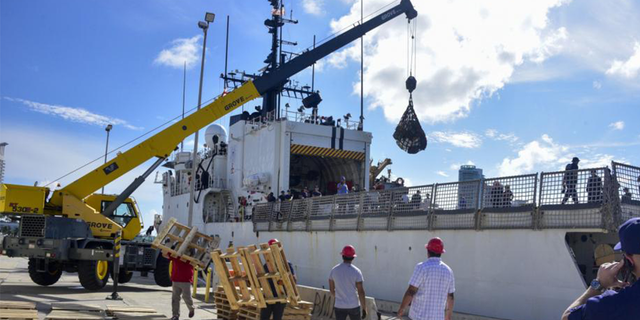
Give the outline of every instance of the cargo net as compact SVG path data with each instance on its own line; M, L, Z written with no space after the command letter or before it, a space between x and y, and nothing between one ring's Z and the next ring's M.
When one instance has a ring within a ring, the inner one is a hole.
M411 97L408 106L395 130L393 136L398 146L403 150L410 154L415 154L427 148L427 138L420 124L417 116L413 107L413 102Z
M619 192L621 208L621 217L623 221L627 220L634 217L640 217L640 167L638 167L614 162L612 164L614 174L619 185Z

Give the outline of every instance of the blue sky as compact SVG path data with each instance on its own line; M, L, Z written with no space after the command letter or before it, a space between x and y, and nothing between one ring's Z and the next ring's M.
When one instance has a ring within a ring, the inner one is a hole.
M484 169L486 177L561 169L574 154L583 159L582 166L601 166L613 160L640 164L640 75L640 4L633 1L568 1L564 0L518 1L484 0L470 4L466 1L413 1L418 10L417 89L413 100L430 143L427 150L415 156L399 151L391 135L409 97L403 87L406 74L406 22L402 17L365 36L365 129L373 133L372 157L376 161L388 157L394 159L393 172L414 185L456 180L458 165L472 163ZM270 39L262 23L269 15L268 0L236 1L60 1L4 0L0 4L0 141L8 142L6 182L26 184L51 182L103 154L106 123L115 123L109 146L113 149L178 115L182 106L182 61L188 61L186 100L187 109L196 106L202 35L196 24L208 10L217 14L208 37L203 100L207 100L223 92L219 74L223 72L225 19L231 16L231 32L229 68L257 72L268 52ZM316 87L322 94L321 114L338 116L359 111L359 44L324 59L317 68ZM314 33L320 39L351 24L359 18L359 4L352 0L287 0L285 5L301 23L285 28L286 39L299 42L296 52L311 45ZM150 181L134 194L148 222L153 212L161 213L161 186ZM106 192L117 193L146 168L142 167L106 187ZM365 0L365 15L388 3L382 0ZM301 85L310 83L310 71L304 71L295 78ZM97 164L59 181L63 186ZM228 116L217 122L228 125Z

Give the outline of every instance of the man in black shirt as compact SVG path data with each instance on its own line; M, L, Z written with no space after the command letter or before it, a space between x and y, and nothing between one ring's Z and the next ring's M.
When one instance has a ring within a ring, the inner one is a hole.
M267 304L266 308L261 309L260 314L260 320L269 320L273 313L273 320L282 320L287 303L275 303L273 304ZM293 281L297 282L297 280L292 264L288 261L286 261L293 276ZM270 278L268 281L272 291L276 296L277 294L276 287ZM268 264L264 263L264 268L266 272L273 273L277 270L269 270ZM280 242L276 239L272 239L268 241L269 247L275 243ZM293 284L295 287L295 283Z
M575 204L579 203L578 196L576 188L578 181L578 164L580 160L577 156L572 159L572 163L568 164L565 168L566 172L564 173L563 180L563 184L562 193L564 193L564 197L561 204L565 204L570 196Z
M603 193L602 179L598 176L596 170L590 170L590 176L588 180L586 189L588 196L588 203L597 203L602 202L603 197L602 193Z

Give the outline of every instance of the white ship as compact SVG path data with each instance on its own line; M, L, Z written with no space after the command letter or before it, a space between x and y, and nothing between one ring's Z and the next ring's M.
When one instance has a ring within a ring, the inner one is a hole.
M193 223L203 233L220 236L223 244L246 245L277 238L283 242L301 284L326 288L328 271L340 260L338 253L345 244L354 244L359 255L355 263L363 271L367 294L378 299L399 302L415 265L426 258L424 244L430 237L439 236L444 240L447 251L443 258L456 274L456 311L504 319L556 319L573 300L583 292L597 270L595 250L599 245L603 253L617 242L616 225L632 216L640 216L640 200L637 194L625 198L622 189L636 190L640 168L613 162L610 168L577 170L577 205L571 197L563 206L562 182L565 172L556 172L350 193L346 195L331 195L342 174L350 185L369 186L369 151L372 138L370 133L349 128L347 124L341 127L315 124L308 121L311 116L298 113L280 119L264 118L251 121L232 118L229 133L220 125L212 125L207 128L205 141L210 148L200 153L195 162L201 169L194 180L189 175L191 164L190 153L177 153L171 163L174 168L163 173L163 221L173 217L187 224L190 183L196 183ZM272 203L266 201L267 194L318 186L323 196ZM593 170L601 180L601 190L588 182ZM514 198L508 199L503 196L506 185L510 188Z
M190 152L177 152L166 166L171 168L162 174L163 206L162 221L173 217L186 225L190 220L203 233L220 236L223 245L243 246L276 238L283 242L301 284L317 287L328 287L328 272L340 260L339 251L346 244L355 245L358 256L354 263L364 272L366 294L382 301L400 302L416 263L426 259L425 243L432 237L442 237L447 251L443 259L454 271L456 279L455 311L494 318L525 320L558 319L566 307L583 292L596 273L598 264L615 258L612 247L617 241L616 226L625 220L640 215L638 184L640 168L613 162L609 168L584 169L569 173L576 182L563 185L567 173L555 172L408 187L396 183L396 188L370 190L370 150L372 135L347 118L324 118L319 115L314 91L280 88L263 94L263 108L257 112L232 116L228 128L215 124L208 126L205 136L206 148L193 159ZM312 109L279 108L278 96L289 90L311 98ZM266 201L270 192L277 198L283 190L296 194L317 186L322 196L273 202ZM273 27L273 45L265 78L277 69L278 33ZM335 196L336 186L343 175L350 186L364 191ZM225 82L240 83L258 77L242 73L242 79L224 76ZM189 217L191 183L195 185L193 215ZM269 27L284 22L275 9ZM624 188L634 191L631 196L623 195ZM194 165L198 169L195 177L190 175ZM563 204L565 195L576 195Z

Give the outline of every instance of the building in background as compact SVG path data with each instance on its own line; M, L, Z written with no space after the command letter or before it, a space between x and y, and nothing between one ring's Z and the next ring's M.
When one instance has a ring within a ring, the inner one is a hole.
M479 193L480 191L478 187L481 184L475 183L470 184L460 184L458 187L458 209L475 209L479 203L480 198ZM479 180L484 180L483 170L473 165L461 165L459 171L459 182Z
M3 183L4 179L5 162L4 161L4 148L9 144L5 142L1 142L3 143L0 143L0 184Z
M474 165L461 165L459 171L459 176L458 180L459 182L463 181L480 180L484 179L483 170L480 168L476 168L476 166Z

